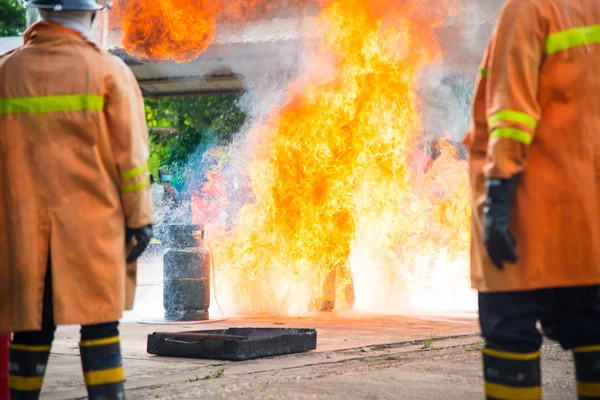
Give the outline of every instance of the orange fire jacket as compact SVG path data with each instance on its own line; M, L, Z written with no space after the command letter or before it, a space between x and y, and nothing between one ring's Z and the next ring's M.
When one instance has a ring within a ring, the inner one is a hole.
M124 308L132 305L133 293L124 288L135 289L135 265L126 266L125 227L142 227L152 222L152 208L148 170L146 166L149 151L143 101L133 74L123 62L85 40L79 33L54 23L42 21L32 26L25 34L25 45L0 61L0 206L0 332L37 330L41 329L44 280L49 258L52 266L54 316L56 324L93 324L119 320Z
M471 127L464 141L470 150L470 172L472 192L472 238L471 267L473 287L481 291L507 291L600 284L600 77L597 73L600 69L600 3L596 0L509 0L505 4L483 60L475 92ZM510 231L514 235L520 260L515 265L507 264L502 272L491 264L482 241L482 210L485 197L485 177L507 178L520 173L511 215Z

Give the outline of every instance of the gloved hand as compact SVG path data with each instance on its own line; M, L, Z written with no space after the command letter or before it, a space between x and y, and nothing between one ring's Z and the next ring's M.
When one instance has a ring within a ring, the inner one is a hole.
M133 238L137 239L136 240L127 257L126 262L131 263L137 260L147 247L152 239L153 234L152 225L148 225L140 228L126 228L126 245L129 245Z
M509 233L510 210L513 201L515 188L518 176L508 179L489 179L486 181L487 195L484 207L483 233L484 243L487 251L491 260L498 269L502 270L504 261L514 263L519 259L515 249L515 242L513 236Z

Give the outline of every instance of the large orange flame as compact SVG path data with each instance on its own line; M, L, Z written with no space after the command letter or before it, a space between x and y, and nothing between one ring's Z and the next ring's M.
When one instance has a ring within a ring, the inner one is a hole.
M117 0L113 12L113 20L117 21L114 25L119 27L123 32L122 45L130 54L153 61L161 61L172 60L176 62L187 62L195 59L206 50L213 40L218 22L230 23L243 22L260 16L265 17L285 10L302 8L307 4L315 4L321 0L154 0Z
M211 236L220 293L230 294L220 301L230 311L243 313L302 312L354 304L359 309L388 311L385 307L434 299L427 287L437 283L461 282L461 289L467 294L468 206L466 163L457 159L451 146L441 146L442 155L422 179L416 182L408 161L422 133L416 79L423 65L440 58L441 52L434 30L445 16L451 4L443 0L428 3L391 0L326 0L318 20L324 32L316 67L289 88L289 97L285 105L273 110L266 122L249 133L253 156L249 170L255 202L243 208L234 231ZM321 76L325 65L331 66L333 73L326 80Z
M444 305L471 306L467 267L469 223L467 164L457 158L453 147L443 142L439 144L441 155L425 173L410 167L422 130L416 81L423 66L440 58L442 52L434 30L453 7L451 0L420 1L384 0L311 0L322 5L317 21L323 34L312 68L289 88L286 104L272 110L265 122L248 133L253 158L248 168L254 202L243 207L234 229L227 232L216 226L208 226L208 239L214 253L219 301L228 312L249 313L297 313L350 306L367 311L398 312L411 305L433 310ZM189 61L196 58L212 42L218 21L232 22L243 21L256 12L262 16L277 10L269 0L121 0L117 10L122 24L125 48L133 54L153 60ZM212 171L195 208L222 208L227 199L214 199L223 194L222 161Z
M220 2L212 0L198 0L194 1L186 0L120 0L115 3L115 16L124 34L122 46L133 55L154 61L171 59L178 62L190 61L194 59L208 47L212 40L216 29L216 16L220 9Z

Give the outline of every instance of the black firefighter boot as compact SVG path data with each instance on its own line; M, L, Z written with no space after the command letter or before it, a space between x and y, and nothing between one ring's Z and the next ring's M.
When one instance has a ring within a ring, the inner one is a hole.
M485 347L482 351L484 371L486 400L514 400L518 399L537 400L542 398L540 360L540 352L524 353L516 353L497 350Z
M11 400L35 400L39 399L42 387L51 347L50 345L30 345L11 343L9 347L9 387Z
M120 340L119 336L115 336L107 338L90 340L84 340L80 342L80 348L83 371L88 394L90 400L121 400L125 399L124 385L124 373L122 363L122 357L120 347Z
M583 346L574 348L573 353L575 362L577 383L577 389L578 399L582 400L595 399L600 399L600 345L594 345L590 346Z

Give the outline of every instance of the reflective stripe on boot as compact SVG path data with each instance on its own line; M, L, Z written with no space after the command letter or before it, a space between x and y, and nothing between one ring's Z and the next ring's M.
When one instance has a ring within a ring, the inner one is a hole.
M540 361L540 352L524 353L517 353L501 351L488 348L482 349L485 384L485 392L487 400L537 400L542 399Z
M593 346L587 346L577 347L573 349L573 353L575 362L577 383L577 389L578 399L582 400L593 399L600 399L600 345L595 345Z
M81 358L85 381L88 391L89 400L118 400L125 399L124 388L124 374L123 370L119 336L115 336L110 338L81 341L80 346Z
M50 352L51 346L47 345L27 345L11 343L9 346L9 387L11 400L35 400L39 399Z

